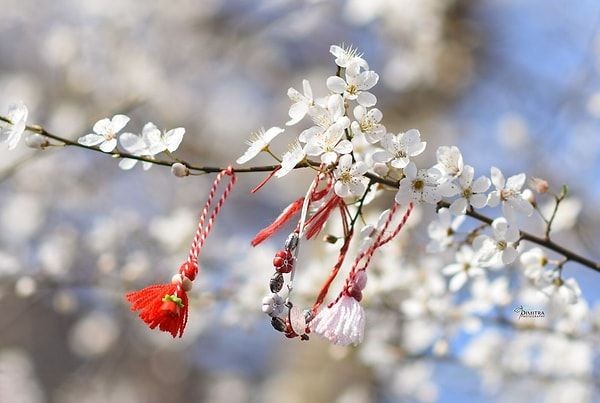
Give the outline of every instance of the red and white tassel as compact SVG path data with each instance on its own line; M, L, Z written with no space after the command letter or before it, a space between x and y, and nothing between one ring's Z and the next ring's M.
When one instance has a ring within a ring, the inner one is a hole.
M152 285L137 291L126 293L126 299L130 302L132 311L139 311L139 317L152 329L158 328L162 331L168 332L174 337L182 337L188 320L189 308L188 292L192 289L192 283L199 271L198 258L202 247L213 225L215 219L226 199L234 186L236 179L233 169L230 167L218 174L212 186L206 203L200 217L197 230L189 251L188 259L179 267L179 273L173 276L170 283ZM224 176L230 176L230 181L209 216L209 211L211 207L219 185Z
M321 336L327 339L332 343L346 346L351 344L356 345L362 342L364 333L365 321L365 314L364 310L358 301L352 296L345 294L332 305L322 310L318 314L310 323L310 328L312 332Z

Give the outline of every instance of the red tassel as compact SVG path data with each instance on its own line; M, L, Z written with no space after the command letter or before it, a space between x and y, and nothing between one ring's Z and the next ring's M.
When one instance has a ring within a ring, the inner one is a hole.
M256 246L264 241L270 237L276 232L283 227L283 225L299 212L302 207L304 201L304 197L303 197L288 205L272 224L262 230L255 236L251 242L252 246Z
M305 235L306 239L311 239L319 233L326 223L329 217L335 208L339 206L342 200L339 196L335 195L325 203L308 221L305 227Z
M126 294L126 298L131 304L131 311L140 311L139 316L152 330L158 326L160 330L170 333L173 337L182 336L188 319L188 298L186 292L179 286L175 284L159 284L149 286L143 289Z

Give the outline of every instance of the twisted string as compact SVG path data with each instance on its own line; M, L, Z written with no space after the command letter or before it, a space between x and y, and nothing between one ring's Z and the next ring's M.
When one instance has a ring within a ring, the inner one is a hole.
M236 182L236 177L233 168L230 166L219 173L213 183L203 210L199 220L197 229L189 251L188 260L189 263L197 266L197 259L209 233L210 233L216 217ZM218 188L221 182L225 176L229 176L230 180L218 201L211 212L207 222L206 219L208 215Z
M392 240L401 230L405 225L414 207L412 201L408 206L401 221L390 235L385 238L383 238L386 231L393 219L393 217L399 206L398 204L394 203L382 228L371 246L367 250L362 252L357 256L345 282L345 286L344 287L336 299L328 305L330 307L339 301L340 298L348 292L348 288L355 277L358 271L365 271L369 265L374 254L375 250ZM366 258L366 259L363 265L358 269L360 262Z
M382 246L390 241L398 235L398 234L405 225L413 209L414 205L412 202L410 202L404 215L401 221L392 234L390 235L386 238L378 242L375 248L378 248ZM383 234L383 230L381 234Z

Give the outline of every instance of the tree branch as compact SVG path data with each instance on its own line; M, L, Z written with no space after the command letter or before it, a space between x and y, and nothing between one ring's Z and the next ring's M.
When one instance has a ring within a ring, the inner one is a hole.
M41 126L37 125L28 125L25 130L36 133L57 141L65 145L77 147L109 155L114 158L128 158L163 166L171 167L174 163L179 162L183 164L192 171L207 173L216 173L222 171L226 167L202 166L198 166L190 164L184 161L170 161L162 160L135 155L118 151L105 152L95 147L82 145L77 142L51 133ZM521 238L555 252L563 256L569 261L576 262L595 271L600 272L600 262L595 262L572 251L556 243L548 238L543 238L524 231L520 231ZM245 168L234 168L235 173L263 172L268 172L272 171L280 165L267 165L265 166L257 166ZM372 183L378 183L393 188L399 188L399 182L383 178L371 173L366 173L365 176L369 178ZM489 225L493 222L493 219L471 209L466 212L466 215ZM307 160L298 164L294 169L298 169L310 167L318 167L322 163L314 161ZM449 207L450 203L442 201L437 204L438 208ZM7 118L0 115L0 120L10 124L13 123Z

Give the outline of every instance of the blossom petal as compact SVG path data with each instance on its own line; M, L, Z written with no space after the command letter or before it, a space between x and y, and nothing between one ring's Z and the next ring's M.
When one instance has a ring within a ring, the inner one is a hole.
M338 169L341 171L349 171L352 165L352 157L349 155L343 155L342 157L341 155L338 165Z
M469 201L472 207L478 209L484 208L487 203L487 195L483 194L474 194L470 197Z
M517 191L520 191L523 186L524 185L526 180L526 176L524 173L520 173L520 174L509 177L507 181L506 182L506 186L509 190L510 189Z
M101 135L110 133L112 130L111 120L107 118L105 118L96 122L93 127L93 131L97 134L101 134Z
M343 183L340 181L336 181L334 188L336 194L341 197L347 197L351 195L350 190L347 184Z
M376 72L372 71L365 71L360 74L358 78L359 85L359 89L362 90L368 90L375 86L379 80L379 76Z
M117 144L117 139L114 138L107 141L102 142L99 147L100 149L101 150L105 152L111 152L116 148Z
M377 102L377 98L372 94L369 92L363 91L358 94L357 99L356 99L359 104L363 106L368 107L374 106Z
M451 212L456 215L464 215L468 206L468 201L464 198L460 198L456 199L449 207Z
M119 137L119 141L122 147L128 152L132 154L136 154L140 153L145 150L146 146L145 142L143 141L141 137L137 135L132 133L126 132Z
M368 169L368 165L362 161L357 161L354 165L350 170L351 175L354 176L360 176L364 175L367 171Z
M261 152L262 148L253 143L246 151L243 155L239 157L236 161L237 164L244 164L249 161L255 157Z
M290 119L286 124L287 126L291 126L296 124L304 118L308 112L309 106L304 102L299 102L292 104L288 112Z
M504 176L501 171L497 168L495 167L491 167L491 180L494 185L497 189L504 189L505 185L505 180Z
M87 146L93 146L97 145L101 143L105 140L104 136L92 133L79 138L77 143Z
M117 133L125 127L130 120L128 116L120 114L117 114L112 117L111 121L111 125L112 133L115 134Z
M393 157L390 153L384 150L378 150L373 153L372 158L375 162L381 163L385 163L390 161Z
M474 175L474 169L473 167L469 165L465 165L462 173L459 177L459 182L462 188L465 189L471 187Z
M486 191L490 186L490 181L487 177L483 176L481 176L475 180L472 185L471 188L474 193L482 193Z
M502 262L506 265L511 264L515 260L517 256L517 252L515 248L511 246L508 246L502 253Z
M453 292L455 292L459 290L463 287L466 282L468 278L467 274L463 272L459 272L454 276L451 279L449 283L449 290Z
M126 158L124 159L122 159L118 164L121 169L125 170L129 170L133 168L137 163L138 161L134 159Z
M335 151L340 154L348 154L352 152L353 151L353 147L352 143L348 140L345 139L341 141L335 146L334 151Z
M360 196L361 195L365 192L367 184L366 183L368 180L365 178L360 179L362 180L351 181L348 185L350 192L354 195Z
M327 88L334 93L338 94L342 94L346 91L347 83L342 78L335 76L330 76L327 80L326 85L327 83Z
M182 141L183 137L185 133L185 128L180 127L172 129L165 133L165 140L167 148L170 152L174 152L179 146Z

